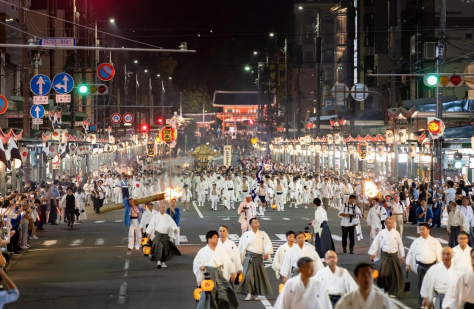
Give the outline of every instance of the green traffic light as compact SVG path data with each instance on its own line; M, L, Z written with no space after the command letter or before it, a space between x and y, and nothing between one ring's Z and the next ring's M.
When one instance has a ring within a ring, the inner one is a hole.
M88 86L86 85L80 85L78 89L80 94L87 94L89 90Z
M439 80L438 76L434 75L429 75L426 77L426 81L428 85L433 86L437 85Z

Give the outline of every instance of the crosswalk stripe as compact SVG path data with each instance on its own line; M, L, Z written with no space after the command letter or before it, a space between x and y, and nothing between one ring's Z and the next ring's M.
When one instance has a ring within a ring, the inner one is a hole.
M228 237L229 240L235 241L239 241L240 239L239 235L235 234L229 234Z
M332 234L334 235L332 235L333 240L340 241L342 241L342 237L341 237L337 235Z
M286 239L286 235L284 234L275 234L279 239L285 241Z
M204 235L199 235L201 242L206 242L206 236Z
M267 217L262 217L259 219L264 220L268 220L266 221L271 220L273 220L271 218Z
M104 223L105 221L106 220L102 220L98 221L93 222L95 223Z
M117 223L123 222L123 219L119 219L117 220L113 221Z
M44 246L51 246L56 244L57 242L57 240L48 240L44 242L43 245Z
M180 235L180 243L183 243L188 242L187 236L183 235Z
M100 238L98 239L96 239L95 243L96 247L98 245L104 245L104 239Z
M83 243L84 239L77 239L73 241L72 241L70 245L68 246L79 246Z
M283 218L281 219L288 221L292 219L289 218Z
M441 244L449 244L449 242L441 238L437 238ZM406 236L407 239L414 240L418 238L416 237L410 236Z

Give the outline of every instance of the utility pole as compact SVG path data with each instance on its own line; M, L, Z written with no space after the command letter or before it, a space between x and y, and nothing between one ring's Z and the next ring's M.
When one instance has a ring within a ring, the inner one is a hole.
M320 132L320 129L322 109L320 90L321 72L322 50L322 39L320 36L320 25L321 21L320 16L320 11L318 11L317 16L316 39L316 50L315 65L316 87L315 91L316 103L316 136L318 136Z
M50 15L48 19L49 27L48 31L50 37L55 37L55 19L57 15L57 0L48 0L48 14ZM50 78L53 78L55 74L54 75L55 63L55 52L56 51L52 50L49 52L50 58Z
M30 116L29 109L30 111L29 92L29 54L28 50L24 49L22 51L22 85L23 107L23 138L30 138ZM27 17L27 10L23 9L26 5L26 0L21 0L20 18L20 22L22 30L22 44L28 44L28 38L26 33L28 29L26 21Z
M347 11L347 60L347 82L346 84L350 90L354 84L354 53L355 27L355 21L356 13L354 5L354 0L349 0ZM349 96L349 106L351 111L350 126L350 131L352 135L355 128L355 110L356 108L355 103L351 96Z
M289 85L288 76L288 52L287 37L285 37L285 100L286 106L285 110L286 116L286 123L285 128L286 138L289 138L289 127L290 107L290 102L288 94L288 83Z
M438 47L437 70L438 73L442 73L443 69L445 52L445 38L447 7L447 0L441 0L440 13L440 27ZM441 181L442 177L442 139L437 139L435 144L436 150L436 160L434 172L434 179ZM438 119L442 119L443 113L443 88L437 86L437 103L436 116Z

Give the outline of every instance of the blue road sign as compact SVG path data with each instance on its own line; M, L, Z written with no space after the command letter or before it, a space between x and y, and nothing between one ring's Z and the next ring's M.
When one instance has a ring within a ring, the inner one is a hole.
M51 89L51 80L45 75L40 74L33 77L30 82L30 89L35 95L40 96L45 95L49 93Z
M76 39L74 38L70 38L64 37L66 38L55 37L51 37L49 38L41 38L38 43L38 45L45 46L66 46L70 47L72 46L76 46Z
M89 127L89 131L92 132L98 131L97 130L97 126L94 124L90 124Z
M335 98L329 97L325 98L324 99L324 107L326 111L336 110L335 109L337 104L338 111L345 111L347 110L347 106L343 104L339 103L337 103Z
M59 73L54 77L53 82L52 84L55 91L60 94L66 94L72 91L72 90L74 86L74 81L71 75L70 75L66 73Z
M33 105L30 110L30 114L32 118L38 119L43 118L44 114L45 114L45 110L43 106L41 105Z

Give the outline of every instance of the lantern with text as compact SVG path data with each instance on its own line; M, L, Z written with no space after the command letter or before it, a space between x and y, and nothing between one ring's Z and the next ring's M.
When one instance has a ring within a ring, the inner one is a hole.
M205 273L204 275L204 279L201 283L201 287L203 291L207 292L205 293L210 293L214 288L214 282L211 278L209 273Z
M255 137L251 139L251 144L253 145L257 144L258 141L257 138L256 139Z
M361 160L365 160L367 156L368 150L368 144L365 142L361 143L360 143L358 147L358 151L359 157Z
M169 144L173 143L176 139L176 132L175 134L176 129L175 129L170 125L165 125L161 131L161 140L166 143Z
M153 142L148 142L147 145L147 153L148 157L154 157L155 155L155 143Z

